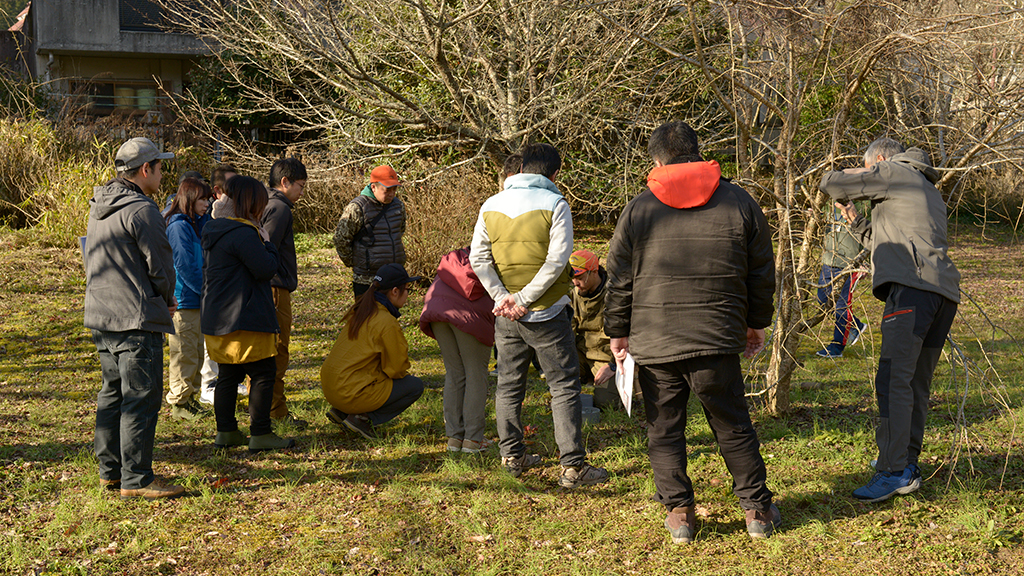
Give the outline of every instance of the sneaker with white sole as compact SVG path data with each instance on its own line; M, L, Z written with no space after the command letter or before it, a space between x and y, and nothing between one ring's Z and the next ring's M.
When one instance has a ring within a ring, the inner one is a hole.
M853 497L864 502L873 503L884 501L895 495L904 495L919 490L921 483L921 476L919 468L911 463L899 475L887 472L877 472L868 484L859 488L853 492Z
M541 457L536 454L524 454L519 457L503 457L501 462L503 469L514 477L519 477L525 470L538 465L541 461Z
M579 466L563 466L561 475L559 479L559 485L565 488L574 488L584 485L593 485L606 482L609 478L607 470L587 464Z
M210 387L203 386L199 398L199 402L206 405L213 405L214 401L214 389L211 385Z
M823 349L816 352L816 355L820 357L832 359L841 358L845 347L841 344L833 342Z
M863 332L867 328L866 324L857 320L857 324L855 328L851 332L848 338L847 346L852 346L858 342Z

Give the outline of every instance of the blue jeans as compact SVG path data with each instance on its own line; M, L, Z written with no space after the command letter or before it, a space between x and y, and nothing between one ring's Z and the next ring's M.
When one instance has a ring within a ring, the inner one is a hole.
M155 432L163 389L163 333L140 331L112 332L92 330L93 340L99 354L103 383L97 398L95 441L95 451L99 464L100 478L107 480L122 480L121 489L138 489L149 485L153 480L152 462Z
M567 305L560 314L549 320L541 322L518 322L497 316L495 327L496 345L499 351L498 378L495 400L496 417L501 457L519 458L525 453L524 435L521 420L522 405L525 398L528 367L535 350L549 388L555 437L560 454L560 463L564 466L579 466L585 463L586 452L582 440L581 427L582 423L578 356L570 319L570 310Z
M856 329L861 322L854 316L852 308L852 297L858 281L865 275L861 272L852 272L843 277L840 291L836 298L834 311L835 315L834 333L832 343L845 347L848 343L851 329ZM839 276L844 269L823 264L819 280L819 285L830 284L835 277ZM823 306L828 305L833 293L833 286L817 288L817 301Z

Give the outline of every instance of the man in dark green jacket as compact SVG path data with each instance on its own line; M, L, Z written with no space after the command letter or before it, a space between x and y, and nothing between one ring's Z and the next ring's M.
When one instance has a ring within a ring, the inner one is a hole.
M846 271L863 249L861 245L853 236L839 208L832 208L822 256L822 270L820 275L817 296L819 303L830 311L834 310L834 327L832 341L824 348L818 351L816 355L827 358L841 358L846 347L857 342L866 326L854 314L852 308L852 298L858 282L865 274L861 271ZM839 283L839 291L835 290L835 283Z
M881 327L882 343L875 387L879 413L876 441L879 451L874 478L866 485L854 491L853 497L872 503L917 490L922 482L918 459L921 452L932 376L958 307L960 275L948 255L946 205L933 183L939 179L925 152L914 147L906 151L898 141L883 137L870 144L864 156L864 167L826 173L819 187L832 197L863 243L871 248L874 295L885 303ZM871 223L858 213L851 201L867 200L871 201Z

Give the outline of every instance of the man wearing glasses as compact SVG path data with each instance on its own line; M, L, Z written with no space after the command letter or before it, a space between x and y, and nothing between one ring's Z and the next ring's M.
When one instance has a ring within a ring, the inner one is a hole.
M402 238L406 228L406 213L403 202L396 196L401 183L393 167L381 165L372 170L369 184L346 207L335 231L333 239L338 254L343 263L352 269L354 294L357 298L367 291L378 269L387 264L405 265L406 255Z

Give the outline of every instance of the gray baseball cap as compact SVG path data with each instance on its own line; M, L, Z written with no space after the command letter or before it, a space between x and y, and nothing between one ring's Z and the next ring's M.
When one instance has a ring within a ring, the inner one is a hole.
M115 165L117 172L124 172L136 169L148 162L171 159L175 157L174 153L166 152L161 153L155 143L146 137L136 137L126 142L119 148L115 158Z

